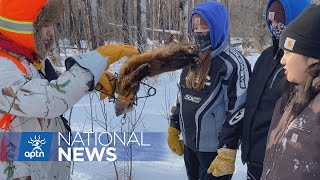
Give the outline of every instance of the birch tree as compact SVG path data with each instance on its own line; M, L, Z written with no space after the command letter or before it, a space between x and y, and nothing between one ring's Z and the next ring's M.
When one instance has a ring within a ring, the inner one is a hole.
M189 18L188 14L189 16L189 0L183 0L182 3L182 9L183 13L182 18L183 23L182 30L182 38L183 36L182 40L185 42L188 42L189 41L188 36Z
M98 0L88 0L90 1L91 17L92 21L90 22L92 22L92 26L93 32L92 32L94 36L94 47L99 47L97 46L102 45L101 38L103 37L99 36L100 32L99 34L100 31L98 19Z
M147 0L138 0L138 9L137 14L138 26L137 25L138 43L139 49L141 52L145 50L146 50L147 40L147 8L146 10L147 4Z

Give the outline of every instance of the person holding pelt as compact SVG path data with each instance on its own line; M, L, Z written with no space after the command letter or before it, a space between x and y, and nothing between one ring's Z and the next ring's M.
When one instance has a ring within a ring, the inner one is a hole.
M46 58L54 43L54 32L53 25L61 21L64 5L62 0L0 0L0 75L1 79L0 84L0 132L2 136L0 147L0 179L29 180L34 180L43 179L50 180L54 179L59 180L65 180L70 178L70 168L71 162L39 161L31 162L17 161L12 154L12 149L19 149L19 140L12 138L5 138L5 133L16 132L69 132L70 128L67 121L62 115L85 95L91 92L95 89L96 84L100 81L103 91L112 93L112 89L104 82L109 82L106 73L110 65L124 56L133 55L138 53L137 49L129 45L107 45L101 46L95 50L84 53L76 56L70 57L65 60L66 66L66 71L58 75L50 62Z
M190 22L192 33L200 53L200 59L196 65L192 65L183 69L180 77L178 97L175 106L172 107L172 113L170 117L170 125L168 128L168 147L175 153L180 156L184 155L184 160L187 172L188 180L194 180L231 179L234 168L233 162L235 161L238 146L239 130L244 111L243 107L246 99L246 93L251 70L249 64L242 54L228 44L227 40L228 32L228 13L225 6L216 2L207 2L196 6L193 11ZM217 166L217 162L224 162L225 166ZM182 132L183 141L178 138Z

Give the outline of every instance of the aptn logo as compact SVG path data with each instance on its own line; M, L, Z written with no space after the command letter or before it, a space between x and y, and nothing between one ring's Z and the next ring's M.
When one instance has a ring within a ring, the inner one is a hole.
M43 152L41 146L42 148L42 145L46 144L46 142L45 138L43 139L42 140L39 134L38 139L36 135L35 135L33 140L30 136L30 140L27 142L32 145L33 148L31 152L27 151L24 153L25 157L27 157L31 159L35 157L39 158L43 158L45 157L45 153Z
M56 148L51 149L53 148L51 147L56 147L52 140L53 136L53 133L49 132L23 132L22 134L21 132L20 147L19 152L18 161L47 161L52 160L57 156L54 151Z

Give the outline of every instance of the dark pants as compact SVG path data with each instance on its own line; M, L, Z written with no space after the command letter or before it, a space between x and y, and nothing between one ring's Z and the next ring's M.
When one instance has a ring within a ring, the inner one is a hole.
M247 174L247 180L260 180L261 176L262 176L263 166L259 164L255 163L249 163L251 162L247 163L247 169L248 167Z
M219 177L215 177L211 174L207 174L207 170L212 162L218 154L215 152L201 152L195 151L191 149L186 146L184 146L184 160L186 168L187 174L189 180L198 180L200 177L200 180L231 180L232 176L232 175L225 176Z

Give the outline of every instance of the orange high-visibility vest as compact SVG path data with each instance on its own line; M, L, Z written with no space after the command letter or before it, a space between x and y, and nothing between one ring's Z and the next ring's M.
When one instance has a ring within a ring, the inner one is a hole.
M35 52L35 44L33 30L33 24L42 8L47 4L48 0L0 0L0 33L4 36L8 38L13 41L20 46L26 48L32 52ZM5 57L9 59L16 64L16 65L23 73L28 74L25 68L18 59L7 53L0 51L0 56ZM4 114L3 118L0 121L0 128L5 127L5 132L9 127L13 116L9 114ZM6 155L4 151L2 151L1 156ZM5 138L2 138L2 146ZM5 148L3 145L1 149Z
M0 57L4 57L7 58L13 62L24 74L27 74L26 68L23 65L18 59L11 55L7 53L0 50ZM4 127L5 129L5 133L9 128L9 126L13 118L13 115L11 114L4 114L4 115L0 121L0 128ZM1 158L0 156L1 161L7 161L6 153L5 134L2 138L1 143Z

